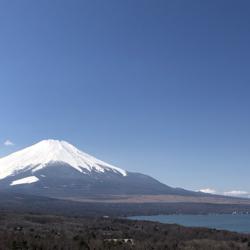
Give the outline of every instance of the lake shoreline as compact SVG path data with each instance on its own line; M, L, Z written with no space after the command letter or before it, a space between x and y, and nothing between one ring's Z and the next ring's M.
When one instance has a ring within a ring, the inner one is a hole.
M228 231L241 233L250 234L250 215L245 213L245 214L241 213L235 214L237 213L231 214L219 214L212 214L176 214L168 215L160 214L162 215L139 216L131 216L126 218L133 220L157 222L167 224L177 224L182 226L191 227L203 227L212 229L223 230L228 230Z

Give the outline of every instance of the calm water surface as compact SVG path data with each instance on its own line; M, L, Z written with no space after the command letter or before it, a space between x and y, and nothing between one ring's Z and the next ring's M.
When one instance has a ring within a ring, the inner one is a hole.
M239 232L250 233L250 214L239 214L231 215L227 214L219 215L165 215L143 216L136 216L130 217L131 219L142 220L154 221L163 223L176 224L187 226L198 227L205 227L218 229L222 229Z

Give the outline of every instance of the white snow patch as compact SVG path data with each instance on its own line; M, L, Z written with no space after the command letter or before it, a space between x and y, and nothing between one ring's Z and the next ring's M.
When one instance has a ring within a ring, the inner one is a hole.
M217 193L216 190L209 188L203 188L205 189L200 189L199 191L204 193L215 194Z
M15 185L28 184L34 183L40 180L35 176L30 176L28 177L13 181L10 185L13 186Z
M33 173L39 170L47 167L48 163L59 162L65 163L69 165L78 171L82 173L86 172L86 170L91 172L92 171L100 172L111 171L118 173L124 176L127 176L127 172L124 170L116 167L97 159L96 158L81 151L72 145L64 141L52 140L44 140L34 145L12 154L6 157L0 159L0 179L3 179L10 175L14 175L17 173L24 172L30 169Z

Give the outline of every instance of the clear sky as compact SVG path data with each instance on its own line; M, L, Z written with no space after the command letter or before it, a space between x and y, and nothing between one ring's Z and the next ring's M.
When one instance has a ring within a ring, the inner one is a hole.
M250 192L250 46L250 2L246 0L194 0L190 1L182 0L128 0L124 1L114 0L45 0L41 1L27 0L1 0L0 6L0 157L43 139L52 138L66 140L87 152L127 170L146 173L167 184L195 190L209 188L222 192L233 190ZM7 139L11 140L15 145L3 145Z

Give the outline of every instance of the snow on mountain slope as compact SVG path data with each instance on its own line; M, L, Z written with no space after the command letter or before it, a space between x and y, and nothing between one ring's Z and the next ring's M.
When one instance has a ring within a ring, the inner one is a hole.
M5 157L0 159L0 179L3 179L9 176L14 175L18 173L27 171L31 170L33 173L46 167L49 163L60 162L66 163L78 171L82 173L95 171L96 172L100 172L112 171L119 174L123 176L127 176L127 172L124 170L111 165L106 163L91 156L79 150L72 145L64 141L54 140L43 140L43 141Z
M13 181L10 185L11 186L26 184L29 184L34 183L40 180L35 176L30 176L25 178L24 178Z

